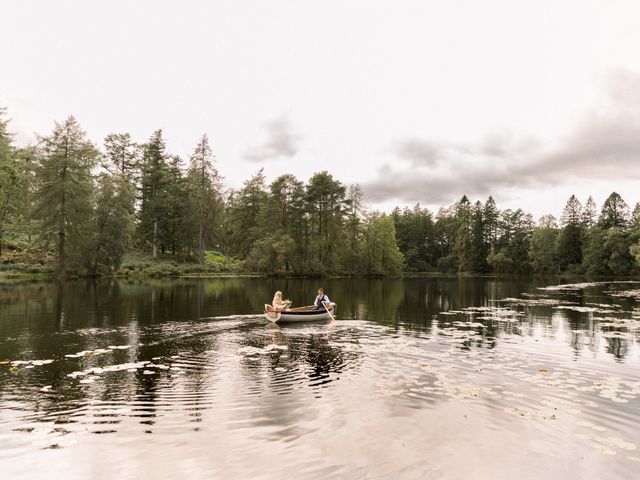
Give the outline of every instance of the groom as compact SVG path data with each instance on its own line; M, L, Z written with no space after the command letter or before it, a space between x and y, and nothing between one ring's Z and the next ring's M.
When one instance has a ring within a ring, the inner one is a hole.
M318 294L314 302L315 308L315 310L321 310L325 308L322 302L326 303L330 303L329 297L328 296L324 294L324 292L323 288L319 288L318 290Z

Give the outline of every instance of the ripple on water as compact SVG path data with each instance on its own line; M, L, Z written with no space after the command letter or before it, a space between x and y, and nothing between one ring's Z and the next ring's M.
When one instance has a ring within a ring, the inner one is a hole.
M0 449L0 459L24 465L22 458L53 459L45 456L61 449L77 460L103 448L112 461L125 460L131 446L161 466L167 476L186 459L201 459L206 474L246 477L295 470L300 476L323 477L367 476L410 477L430 473L442 478L461 476L460 457L478 474L495 472L485 460L500 450L505 473L515 471L523 449L529 452L528 472L541 478L558 477L570 465L594 464L591 478L598 478L606 470L611 478L624 478L637 458L640 396L637 349L619 363L606 349L609 341L626 342L629 349L637 348L638 309L593 299L568 301L565 295L603 286L599 284L577 284L552 287L522 299L506 297L492 305L471 305L435 314L420 333L402 324L384 325L363 320L286 326L265 324L260 317L227 316L130 328L85 329L67 333L74 348L35 360L26 355L0 365L0 427L0 440L10 448ZM570 318L586 319L579 327L567 323ZM216 464L204 460L215 451ZM247 463L246 451L255 452ZM616 464L603 460L615 456ZM609 296L620 298L616 289Z

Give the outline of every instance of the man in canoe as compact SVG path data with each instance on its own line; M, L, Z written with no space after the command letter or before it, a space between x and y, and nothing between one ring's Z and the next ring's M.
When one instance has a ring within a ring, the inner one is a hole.
M315 310L324 310L325 308L323 304L324 303L330 304L330 300L329 298L324 292L323 288L319 288L318 290L318 294L314 302L315 308Z

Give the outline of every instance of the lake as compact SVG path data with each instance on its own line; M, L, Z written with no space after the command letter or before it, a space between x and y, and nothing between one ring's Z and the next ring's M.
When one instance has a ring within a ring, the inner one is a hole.
M0 467L3 479L33 479L282 478L294 478L573 479L634 479L640 471L640 283L610 282L559 285L558 279L437 277L381 280L316 280L256 278L6 282L0 285ZM259 314L278 289L297 306L312 303L319 285L337 305L337 321L279 325L267 323Z

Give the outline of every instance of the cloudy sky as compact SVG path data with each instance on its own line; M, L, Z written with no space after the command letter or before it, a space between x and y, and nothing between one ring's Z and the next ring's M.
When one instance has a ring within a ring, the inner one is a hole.
M521 207L537 216L547 213L558 215L570 193L584 200L591 193L599 205L614 188L631 204L640 201L640 2L617 0L593 1L434 0L410 1L349 0L117 1L4 1L1 20L0 104L8 107L17 142L23 145L52 130L53 122L73 114L97 144L110 132L129 132L139 141L145 141L156 128L163 128L171 151L186 158L203 132L208 133L227 185L235 187L263 166L270 180L288 171L306 180L313 172L326 169L345 183L361 183L370 206L383 209L419 202L432 208L451 203L464 194L480 200L492 193L501 208Z

